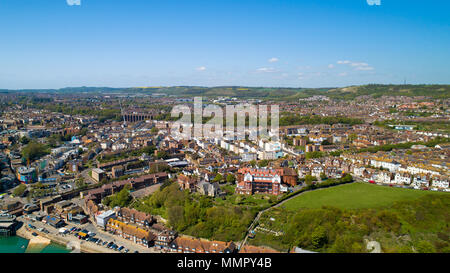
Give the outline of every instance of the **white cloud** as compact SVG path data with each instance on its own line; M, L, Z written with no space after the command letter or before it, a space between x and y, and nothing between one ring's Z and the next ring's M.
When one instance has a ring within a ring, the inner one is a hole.
M279 59L275 57L271 58L267 61L270 63L274 63L279 61Z
M341 73L337 74L341 77L344 77L348 75L348 73L346 72Z
M205 66L201 66L201 67L196 68L196 70L201 71L205 71L206 69L206 67Z
M369 65L366 63L361 63L363 62L359 63L355 62L350 64L352 65L350 66L357 67L365 67Z
M347 60L343 61L338 61L337 64L350 64L351 62Z
M338 61L337 64L343 64L350 65L350 66L355 68L355 70L362 71L367 71L374 70L374 68L368 65L370 64L363 62L354 62L346 60L347 61Z
M374 68L369 66L360 66L355 68L357 69L355 70L362 71L369 71L374 70Z
M275 69L274 68L262 67L263 68L258 68L257 71L259 72L270 73L275 72Z
M329 64L328 67L329 69L333 69L335 67L334 64Z

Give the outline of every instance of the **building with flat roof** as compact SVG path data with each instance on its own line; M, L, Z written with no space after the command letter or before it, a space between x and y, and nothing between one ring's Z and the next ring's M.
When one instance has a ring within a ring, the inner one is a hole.
M26 184L37 182L37 173L35 168L30 168L23 166L21 167L19 167L17 173L17 177L20 182Z
M102 171L104 170L98 168L94 168L92 171L92 178L98 182L102 180L106 175L105 171Z
M97 216L96 215L96 219L97 225L98 225L104 228L106 228L106 226L108 222L109 219L114 219L116 218L116 214L115 211L111 210L107 210L109 211L106 211Z
M16 217L14 215L6 214L0 214L0 236L11 236L15 234L16 221Z

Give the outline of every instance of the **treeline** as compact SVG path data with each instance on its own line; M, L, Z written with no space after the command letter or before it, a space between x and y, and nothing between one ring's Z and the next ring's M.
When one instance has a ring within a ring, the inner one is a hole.
M431 141L427 142L411 142L395 144L387 144L383 145L360 149L355 152L360 153L366 152L375 153L379 151L383 151L387 152L391 151L395 149L410 149L412 146L417 145L423 145L429 147L433 147L437 145L442 143L446 143L450 142L450 139L446 138L437 137L437 138Z
M72 105L72 104L55 103L47 102L44 103L31 100L31 101L23 102L31 107L37 108L68 115L77 115L92 116L97 118L101 122L108 120L114 120L119 121L122 119L121 112L119 108L111 108L111 105L101 105L102 107L87 104L87 103Z
M353 125L365 123L361 120L347 117L338 117L340 116L333 117L329 116L327 117L311 115L313 116L303 116L296 114L284 112L280 115L279 124L280 126L303 125L307 125L326 124L330 125L339 124L346 124Z
M155 145L150 145L143 148L132 150L124 151L116 153L107 154L103 154L98 158L98 162L101 163L106 163L118 160L125 159L131 157L140 156L144 153L148 155L153 155L153 154L156 149Z

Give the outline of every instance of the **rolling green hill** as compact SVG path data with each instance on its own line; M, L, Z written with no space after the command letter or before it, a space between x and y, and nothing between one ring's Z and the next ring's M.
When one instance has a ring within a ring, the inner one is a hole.
M450 85L381 85L374 84L370 85L354 86L340 88L287 88L265 87L222 86L214 87L188 86L162 87L144 87L122 88L98 87L70 87L59 89L42 89L12 90L0 89L0 93L11 93L15 92L28 93L72 93L87 92L95 94L102 93L124 93L133 94L135 93L148 94L162 93L168 95L184 97L204 96L205 97L219 97L224 96L240 98L250 98L268 100L296 101L301 98L306 98L315 95L325 95L335 99L351 100L359 96L369 95L376 98L384 95L389 96L424 96L436 98L450 98Z
M448 193L438 192L433 192L409 189L398 188L361 183L353 183L335 187L307 192L285 203L283 207L289 210L296 210L300 208L320 208L323 206L331 206L343 209L373 208L378 207L388 206L398 201L413 200L429 194L440 195L448 195Z

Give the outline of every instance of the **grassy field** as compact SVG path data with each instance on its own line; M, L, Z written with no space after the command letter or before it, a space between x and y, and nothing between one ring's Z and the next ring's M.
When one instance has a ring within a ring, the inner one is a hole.
M283 207L289 210L296 210L299 208L320 208L323 206L331 206L343 209L350 209L373 208L387 206L397 201L404 201L416 199L428 194L448 194L448 193L406 189L375 185L364 183L354 183L330 188L322 189L304 193L282 205Z

